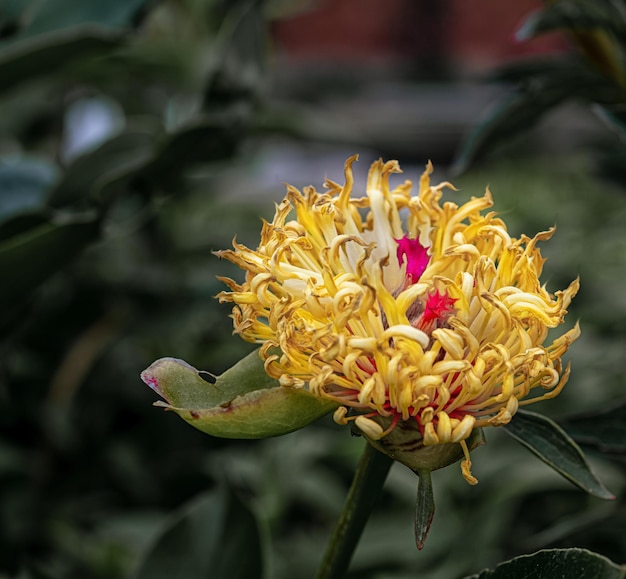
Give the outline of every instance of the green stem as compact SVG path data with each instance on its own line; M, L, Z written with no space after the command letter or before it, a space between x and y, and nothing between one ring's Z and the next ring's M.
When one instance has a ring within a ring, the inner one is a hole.
M343 510L337 523L318 573L315 579L339 579L345 576L351 559L367 520L382 489L393 460L386 455L378 452L368 442L357 467Z

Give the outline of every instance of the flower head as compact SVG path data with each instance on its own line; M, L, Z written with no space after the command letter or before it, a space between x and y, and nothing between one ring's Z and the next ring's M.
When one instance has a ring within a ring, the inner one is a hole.
M556 396L566 383L570 367L562 368L561 357L579 334L578 325L546 345L548 330L559 326L579 285L577 279L565 290L551 294L538 282L544 261L536 244L551 237L553 229L530 237L511 238L504 222L488 209L493 205L490 191L459 206L451 202L440 203L446 183L430 186L431 163L420 178L418 195L412 196L409 180L391 190L389 176L400 171L397 161L377 161L370 167L366 196L352 197L354 156L346 161L344 186L327 180L323 194L308 186L301 192L290 186L271 223L263 223L260 245L254 250L234 242L234 249L217 252L247 272L243 284L224 278L230 290L219 294L220 301L233 302L234 331L249 341L260 343L267 373L287 388L308 388L313 394L336 401L335 421L342 424L352 421L371 441L382 440L399 425L416 429L424 447L460 442L466 457L462 471L472 483L466 441L474 429L507 424L520 406ZM542 394L527 397L537 389Z

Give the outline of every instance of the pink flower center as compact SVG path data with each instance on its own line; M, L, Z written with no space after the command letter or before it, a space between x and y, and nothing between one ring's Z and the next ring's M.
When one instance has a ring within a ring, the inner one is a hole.
M406 262L406 278L412 285L418 281L428 265L430 258L427 253L427 248L422 245L418 239L409 239L406 235L404 237L396 241L398 245L397 250L397 258L400 265Z
M454 304L457 300L449 296L446 292L440 293L436 288L433 293L428 294L425 301L417 300L407 311L407 317L413 326L425 332L429 333L437 327L441 327L455 311ZM427 253L427 248L422 245L418 239L410 239L406 236L396 241L398 245L397 250L397 258L400 265L406 262L406 278L402 289L418 282L428 265L430 258Z

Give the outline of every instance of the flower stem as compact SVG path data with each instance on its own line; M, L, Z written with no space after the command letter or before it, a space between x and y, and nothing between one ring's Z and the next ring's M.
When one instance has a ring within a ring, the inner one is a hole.
M345 576L351 559L367 520L382 489L385 480L392 464L392 459L376 450L368 443L358 464L343 510L337 523L318 573L315 579L339 579Z

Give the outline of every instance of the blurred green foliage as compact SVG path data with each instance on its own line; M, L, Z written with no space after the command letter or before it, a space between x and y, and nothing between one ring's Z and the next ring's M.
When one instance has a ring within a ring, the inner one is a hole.
M274 111L267 102L269 5L256 0L10 1L0 6L0 295L0 577L15 579L112 579L153 577L175 558L184 558L189 579L207 576L206 557L223 575L252 577L250 568L232 566L242 549L260 577L312 576L341 507L363 443L326 419L288 436L264 441L228 441L205 436L150 405L156 396L139 381L139 373L157 357L176 356L218 374L251 349L231 336L229 312L212 298L222 288L215 275L237 275L209 253L229 245L234 235L253 246L270 203L238 195L238 177L251 167L265 140L279 133L304 138L290 111ZM475 453L474 472L481 484L470 489L454 467L434 474L438 513L425 549L418 553L413 542L414 474L395 465L354 559L351 576L363 578L461 577L520 554L546 547L586 547L619 562L626 561L626 506L622 498L607 504L576 490L498 431L488 433L489 445ZM559 417L606 409L622 398L626 379L621 365L626 344L626 246L624 197L593 177L585 157L565 160L506 160L467 174L457 181L465 194L479 194L488 183L514 234L535 232L558 222L560 231L544 250L551 256L546 271L549 288L564 287L579 272L583 286L571 309L581 320L584 335L572 349L575 371L563 395L540 409ZM625 489L623 429L594 439L591 416L563 422L587 449L602 480L620 498ZM206 532L206 550L195 540Z
M516 31L515 37L518 42L528 41L548 33L562 33L576 49L558 57L539 57L506 64L492 74L490 80L508 86L509 90L502 98L471 131L457 155L453 171L460 173L534 127L556 109L568 103L577 103L589 108L616 137L612 143L605 140L595 152L599 171L604 177L623 184L625 176L626 128L626 6L622 0L547 0L542 7L529 14Z

